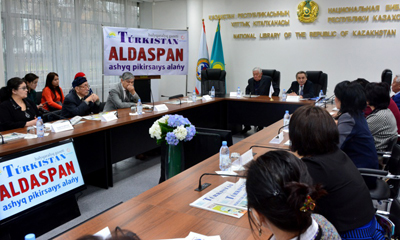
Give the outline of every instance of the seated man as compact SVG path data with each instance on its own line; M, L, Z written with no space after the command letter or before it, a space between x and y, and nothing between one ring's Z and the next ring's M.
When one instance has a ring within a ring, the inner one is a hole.
M274 91L273 96L278 96L279 94L279 87L274 86L273 82L272 82L272 78L268 76L264 76L262 72L262 68L257 67L253 69L253 78L248 79L248 85L246 88L246 94L259 95L269 95L270 88L271 84L273 85Z
M395 93L392 97L392 98L396 104L399 109L400 109L400 75L395 75L397 76L393 79L392 86L392 91Z
M302 71L299 71L296 75L296 81L293 81L290 88L287 91L288 95L293 96L300 96L300 98L313 98L314 96L314 87L312 82L311 81L307 81L307 76L306 72Z
M138 101L139 97L139 96L135 90L134 86L134 78L133 74L129 72L124 72L120 78L121 78L121 82L116 85L115 88L109 91L109 95L106 104L104 108L104 111L110 111L122 108L128 108L132 106L135 106Z
M90 87L85 77L78 77L73 80L72 84L73 88L68 94L65 98L63 106L62 105L61 115L67 118L78 116L84 116L93 113L100 113L100 103L99 98L96 94L92 93L93 94L88 95Z
M268 76L264 76L262 73L262 69L258 67L257 67L253 69L253 78L248 79L248 85L246 88L246 94L259 95L269 95L270 88L272 83L274 90L273 96L278 96L279 92L279 88L273 85L272 78ZM241 133L244 134L251 129L251 125L245 125L244 128ZM257 132L263 129L263 126L259 126L255 128Z

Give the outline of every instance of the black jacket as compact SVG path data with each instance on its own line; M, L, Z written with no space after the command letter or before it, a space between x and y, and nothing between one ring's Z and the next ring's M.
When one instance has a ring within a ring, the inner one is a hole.
M83 116L88 115L92 113L99 113L100 111L100 104L99 102L93 103L94 102L89 102L88 104L84 101L85 97L81 100L74 89L72 89L65 98L62 108L61 113L61 115L67 118L69 118L77 116Z
M248 85L246 88L246 94L259 95L269 95L269 92L271 84L272 83L274 90L273 96L278 96L279 94L279 87L275 86L273 82L271 77L263 75L260 81L260 85L258 90L258 94L256 94L254 86L254 82L255 82L254 78L250 78L248 81Z
M25 127L26 123L27 122L32 120L36 117L40 116L40 115L35 103L34 103L28 98L23 99L26 106L26 111L22 111L20 106L11 98L6 100L0 104L0 131L3 131Z
M312 82L308 80L307 80L304 86L303 91L303 98L313 98L314 96L314 86ZM299 84L297 81L293 81L290 88L287 91L287 93L291 93L294 92L299 95Z

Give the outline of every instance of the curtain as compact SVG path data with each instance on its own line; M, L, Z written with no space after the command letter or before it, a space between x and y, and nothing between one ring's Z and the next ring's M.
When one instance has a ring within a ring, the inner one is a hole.
M39 82L36 90L40 91L44 88L46 77L49 72L56 72L60 79L60 86L66 95L72 87L72 82L77 72L84 72L93 91L102 99L102 26L129 27L138 28L138 15L139 9L136 2L131 0L2 0L2 22L3 48L5 67L5 76L7 80L13 77L22 77L31 72L39 76ZM116 76L104 76L104 102L107 98L108 92L120 79Z

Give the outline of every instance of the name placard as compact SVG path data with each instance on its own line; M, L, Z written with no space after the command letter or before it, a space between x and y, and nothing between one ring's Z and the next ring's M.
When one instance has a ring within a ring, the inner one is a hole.
M154 107L154 111L167 111L168 109L168 107L164 104L158 104L160 105L155 105Z
M102 114L101 117L101 121L103 122L107 122L111 121L116 120L118 119L116 115L115 116L115 112L110 112L106 114Z
M202 95L202 100L205 101L209 101L213 99L208 95L204 95L203 97Z
M51 126L51 131L56 133L65 131L69 130L73 130L73 126L71 124L68 120L62 120L60 121L54 122Z

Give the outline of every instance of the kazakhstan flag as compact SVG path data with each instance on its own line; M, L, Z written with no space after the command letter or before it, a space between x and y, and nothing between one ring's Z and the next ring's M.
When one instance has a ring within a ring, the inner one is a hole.
M221 36L220 31L220 21L218 21L218 24L214 39L211 56L210 67L211 68L225 70L225 65L223 51Z

